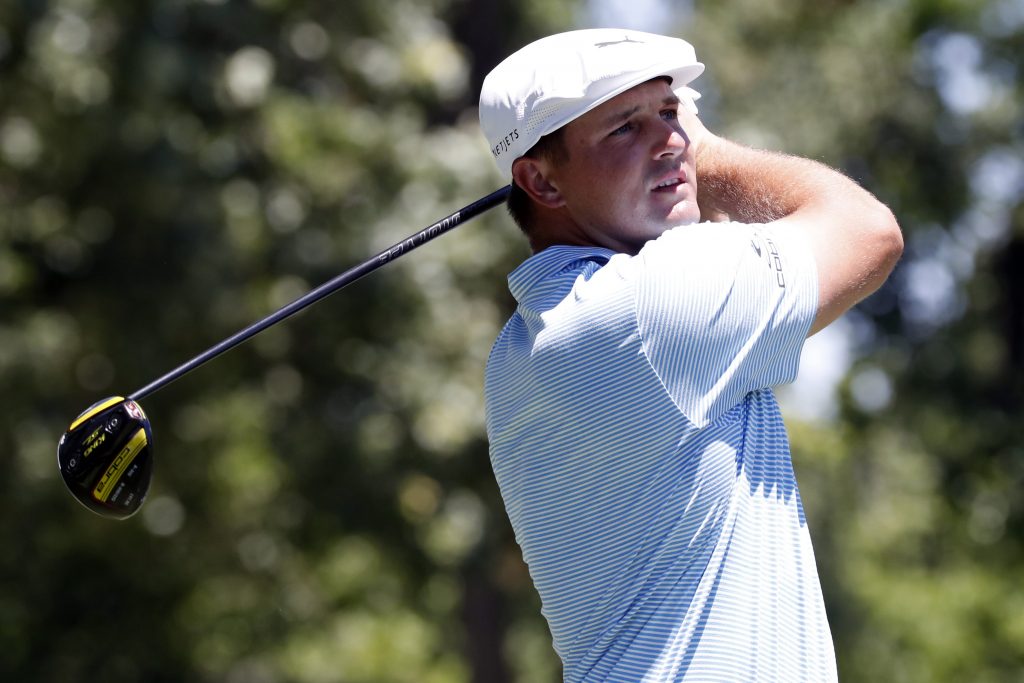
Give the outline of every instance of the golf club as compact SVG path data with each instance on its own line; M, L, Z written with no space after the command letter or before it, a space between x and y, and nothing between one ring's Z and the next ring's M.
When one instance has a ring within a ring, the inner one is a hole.
M266 317L241 330L126 397L114 396L99 401L79 415L60 439L58 446L58 467L63 480L73 496L87 508L102 516L115 519L125 519L135 513L143 503L149 488L153 466L153 437L151 425L138 401L217 356L373 271L505 201L511 186L505 186L427 227L321 285Z

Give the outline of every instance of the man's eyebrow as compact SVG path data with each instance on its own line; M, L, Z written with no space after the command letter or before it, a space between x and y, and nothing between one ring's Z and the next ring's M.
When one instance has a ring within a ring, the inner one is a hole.
M613 113L603 120L602 125L607 126L627 120L636 113L640 109L640 105L636 105L628 109ZM675 94L670 94L661 100L661 105L677 105L681 103L680 99Z
M627 120L636 113L640 108L639 104L630 108L613 113L603 119L602 124L605 127Z

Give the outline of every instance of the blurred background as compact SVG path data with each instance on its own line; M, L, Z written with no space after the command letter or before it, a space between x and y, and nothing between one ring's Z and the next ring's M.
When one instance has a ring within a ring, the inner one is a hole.
M1024 119L1024 0L345 0L6 0L0 4L0 597L0 678L7 681L108 681L555 683L561 671L491 474L483 425L482 374L490 344L512 307L504 276L528 254L525 241L501 209L461 228L178 381L144 401L155 430L157 463L151 496L138 516L120 524L91 515L66 493L54 465L57 439L77 414L100 397L128 393L358 261L502 185L478 129L475 102L482 76L509 52L542 35L575 27L624 26L685 36L709 68L696 84L709 128L748 144L812 157L846 171L892 207L906 232L906 256L885 288L807 345L800 381L781 392L843 681L1024 681L1024 503Z

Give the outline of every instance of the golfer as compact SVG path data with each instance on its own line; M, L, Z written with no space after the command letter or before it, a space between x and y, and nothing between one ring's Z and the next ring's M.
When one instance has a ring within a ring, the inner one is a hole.
M481 124L496 163L514 185L508 206L535 252L508 277L518 307L496 341L487 365L485 387L490 457L512 526L537 589L566 681L828 681L836 679L835 657L809 534L791 462L788 441L772 387L794 380L803 342L881 285L903 251L900 230L890 211L856 183L817 162L743 147L707 132L697 117L690 81L704 71L691 46L682 40L630 30L573 31L536 41L507 58L486 77L480 99Z

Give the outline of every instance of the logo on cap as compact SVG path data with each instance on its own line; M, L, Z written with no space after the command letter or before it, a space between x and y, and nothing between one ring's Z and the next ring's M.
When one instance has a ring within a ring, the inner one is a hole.
M602 42L596 43L594 45L599 48L605 47L613 45L627 43L632 43L641 44L645 41L632 40L628 35L623 40Z
M498 140L492 149L492 155L496 157L509 150L513 142L519 139L520 135L519 134L518 127L509 131L503 138Z

